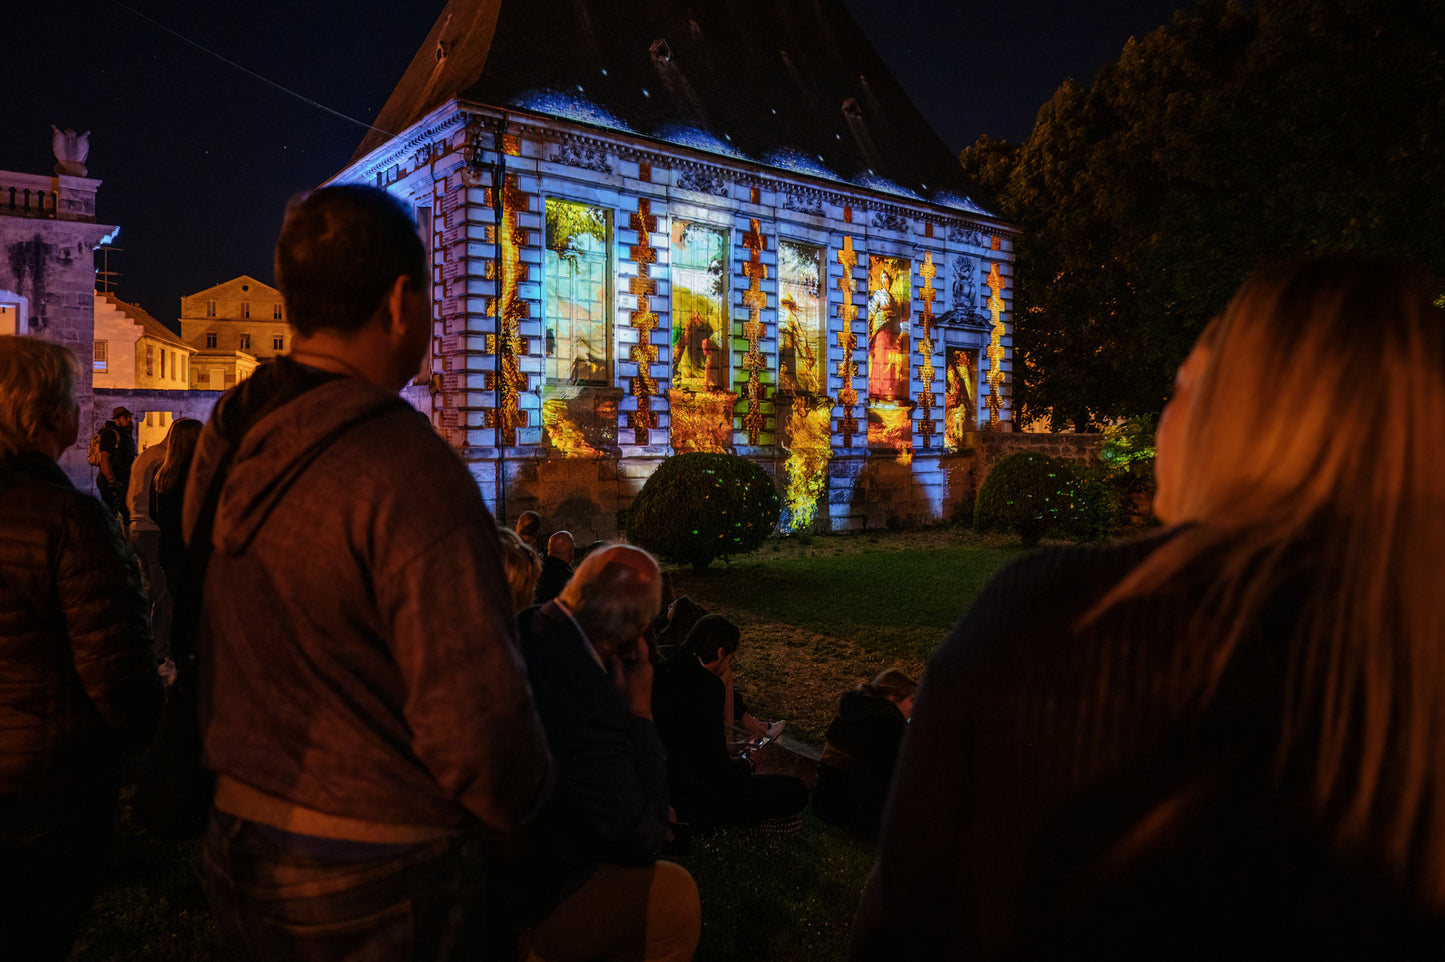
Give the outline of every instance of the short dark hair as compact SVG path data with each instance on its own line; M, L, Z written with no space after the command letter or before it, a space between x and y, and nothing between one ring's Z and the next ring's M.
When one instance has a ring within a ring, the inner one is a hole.
M740 632L737 626L724 616L717 614L707 614L698 620L693 626L682 646L683 650L695 655L706 663L714 661L720 648L726 656L733 654L740 645Z
M381 189L357 185L341 185L317 189L290 203L275 249L275 270L290 325L302 336L325 330L347 333L366 327L399 276L407 276L423 291L430 280L426 253L407 205Z

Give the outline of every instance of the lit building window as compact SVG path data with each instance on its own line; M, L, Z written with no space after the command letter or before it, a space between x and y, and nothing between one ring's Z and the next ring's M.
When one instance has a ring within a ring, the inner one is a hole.
M675 388L696 392L728 390L730 382L730 341L726 311L728 230L678 219L673 223L671 263L672 311L672 383Z
M778 244L779 304L778 309L779 391L786 393L816 395L825 393L827 372L826 315L826 294L824 290L823 248L784 240Z
M107 371L108 359L108 342L101 340L94 341L93 358L93 369L97 372L103 372Z
M611 211L586 205L550 199L546 201L546 248L544 258L544 312L545 372L548 385L605 385L610 383L612 346L611 317Z

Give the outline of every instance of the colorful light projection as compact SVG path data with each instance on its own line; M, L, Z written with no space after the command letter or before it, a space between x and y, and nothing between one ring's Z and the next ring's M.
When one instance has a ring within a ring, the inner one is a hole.
M497 344L502 370L498 388L498 407L488 420L497 429L499 446L515 446L517 429L526 425L525 413L519 410L518 396L527 389L527 380L520 369L519 357L525 352L520 333L520 322L529 316L529 305L520 293L520 282L526 278L526 265L521 263L520 251L528 245L529 231L519 226L519 213L530 210L530 197L519 190L516 175L505 175L502 195L503 224L498 241L502 275Z
M603 453L601 448L616 443L616 399L599 393L611 384L612 333L610 328L612 212L608 209L550 198L545 203L545 245L543 254L544 376L542 399L543 430L548 443L565 457L594 457Z
M911 263L908 259L869 255L869 377L868 440L871 447L896 450L900 463L908 463L912 456L912 407L909 379L911 284Z
M673 387L684 391L726 391L729 385L729 343L725 315L727 230L677 219L672 229L672 300L673 322L672 345Z
M630 359L638 364L638 374L631 379L630 391L637 400L636 411L629 414L629 426L634 432L634 444L647 444L649 431L656 426L656 417L651 408L651 399L659 392L650 366L657 361L658 352L650 337L658 324L658 317L651 309L649 298L656 295L656 280L650 277L651 266L657 259L656 250L650 244L650 234L656 231L656 217L650 212L650 199L638 199L638 210L629 217L629 227L638 233L638 244L630 248L629 255L637 269L637 276L630 279L629 291L637 297L637 309L630 314L630 325L638 334L638 343L631 348Z
M672 231L671 269L672 303L672 389L669 394L674 452L696 451L723 452L730 450L733 408L738 398L730 387L730 335L725 308L729 231L685 220L674 220Z
M923 440L923 446L926 450L932 447L932 438L936 431L936 424L932 416L933 408L936 398L932 390L934 376L932 328L933 303L938 293L933 287L933 281L937 274L937 269L934 264L932 252L926 252L924 262L918 271L924 282L917 293L923 304L921 320L922 336L918 343L918 350L921 357L919 376L921 387L917 400L921 413L918 428Z
M989 365L987 376L989 387L987 402L990 426L998 426L1003 402L1001 390L1004 377L1002 366L1005 352L1001 342L1006 332L1001 316L1004 306L1001 294L1006 282L1000 273L999 262L992 262L986 281L991 293L987 303L993 322L987 354Z
M859 431L854 409L857 403L857 392L853 383L857 373L857 363L854 355L857 347L857 335L852 326L857 314L857 307L853 303L853 296L856 286L853 276L853 271L857 264L858 256L854 249L852 236L844 236L842 247L837 252L838 260L843 269L838 285L842 295L839 307L840 330L838 336L842 357L839 363L838 374L841 380L838 401L842 408L842 416L839 423L839 431L843 436L843 447L852 447L852 437Z
M827 470L832 454L831 429L831 399L824 396L794 395L786 417L786 425L783 430L789 455L785 464L785 524L789 531L798 531L812 524L816 517L818 502L827 490Z
M743 304L749 309L749 320L743 324L743 332L748 342L748 353L743 357L742 367L748 372L746 389L747 409L743 422L750 445L758 445L765 422L761 407L763 392L760 375L767 362L760 350L760 343L765 327L761 319L761 310L767 306L767 295L761 288L761 281L767 278L768 271L761 261L761 252L766 248L766 239L761 232L759 219L750 219L750 231L743 238L744 245L749 251L749 262L743 266L743 273L749 280L749 288L743 295Z
M825 389L825 300L822 295L823 248L815 246L783 240L778 243L779 280L778 369L778 392L791 394L822 395Z
M967 433L977 430L978 351L950 346L946 352L945 432L944 436L945 450L958 451L968 447Z
M900 401L909 399L909 353L911 293L911 265L908 259L869 255L869 286L868 322L869 326L869 399Z

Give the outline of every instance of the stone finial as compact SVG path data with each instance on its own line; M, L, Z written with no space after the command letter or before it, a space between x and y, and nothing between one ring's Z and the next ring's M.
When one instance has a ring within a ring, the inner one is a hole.
M90 131L80 134L71 129L61 130L52 125L52 149L57 162L54 169L56 174L83 177L87 175L87 168L83 165L88 156L89 148L88 140Z

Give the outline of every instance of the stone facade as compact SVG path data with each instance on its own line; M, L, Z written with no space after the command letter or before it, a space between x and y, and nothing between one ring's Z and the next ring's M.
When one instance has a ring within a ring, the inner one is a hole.
M506 522L530 508L583 541L617 536L618 518L662 458L684 450L727 450L761 462L777 480L792 526L836 530L945 519L976 485L977 436L1009 431L1013 229L969 204L956 205L799 174L558 120L452 100L338 175L336 181L379 185L411 203L431 244L436 317L431 384L408 395L468 461L488 502ZM556 201L587 209L599 240L582 245L598 265L607 336L566 365L554 285L560 256L552 238ZM810 392L784 382L786 334L778 248L782 242L818 251L822 267L815 284L825 326L813 359L819 379ZM696 226L725 241L713 282L726 325L693 385L678 376L688 333L678 290L687 232ZM886 357L875 347L882 301L904 320L898 354ZM872 368L886 360L895 401L882 404ZM956 359L961 374L956 385L945 368Z
M45 176L0 172L0 317L0 336L38 336L64 345L74 352L82 367L76 388L80 409L80 439L58 462L80 489L92 490L92 470L86 461L86 445L111 409L98 410L89 373L94 351L94 251L115 229L95 222L95 196L101 181L84 177L63 175Z
M286 322L281 294L278 290L246 274L182 298L180 315L181 337L195 352L189 386L201 390L223 390L248 377L260 362L285 353L289 349L291 334Z

